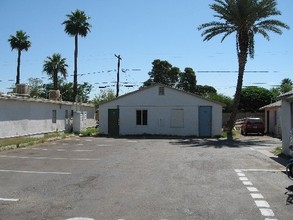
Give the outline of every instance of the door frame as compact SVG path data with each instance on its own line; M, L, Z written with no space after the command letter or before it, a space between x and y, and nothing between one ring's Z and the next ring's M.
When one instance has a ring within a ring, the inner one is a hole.
M120 133L120 127L119 123L120 113L119 108L115 108L117 109L108 109L108 134L109 136L118 137ZM114 117L113 112L115 114L116 112L117 116L118 117Z
M199 106L198 121L198 131L199 137L211 137L212 135L212 106ZM208 111L209 116L208 114L209 123L208 124L204 123L201 121L203 116L202 114L204 113L201 111L205 109L208 109L209 113ZM202 126L204 126L201 124L207 125L207 129L204 130L203 132ZM205 130L207 130L209 131L206 134L205 132L207 132Z

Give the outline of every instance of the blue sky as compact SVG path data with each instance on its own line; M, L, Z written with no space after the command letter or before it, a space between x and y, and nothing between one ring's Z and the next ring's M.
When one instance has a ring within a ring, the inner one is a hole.
M66 19L66 15L77 9L84 10L87 15L91 17L89 21L93 27L86 38L80 38L79 43L78 74L79 72L78 83L88 82L94 85L91 97L99 93L102 87L107 86L115 90L117 59L113 54L122 55L121 68L128 71L121 72L121 94L137 89L149 78L148 73L152 67L151 63L155 59L166 60L183 71L185 67L192 67L196 73L197 84L214 86L218 92L232 97L234 95L237 76L237 61L235 45L235 35L231 35L222 44L219 36L205 43L197 29L200 24L215 20L213 11L209 7L213 0L81 0L52 0L48 1L38 0L1 0L0 18L0 92L4 92L15 83L17 51L12 51L8 42L9 35L15 35L16 30L23 30L29 35L32 46L28 51L22 53L21 72L21 83L27 83L29 77L40 78L46 83L48 79L47 75L42 72L42 66L46 57L58 52L67 59L69 76L66 81L72 81L74 38L68 36L64 31L64 26L60 24ZM274 17L290 25L291 30L284 30L283 36L271 33L271 40L267 41L260 36L256 37L255 52L255 58L248 61L246 70L258 72L246 72L244 79L244 86L254 85L269 88L279 84L283 78L293 79L293 42L293 0L278 0L278 9L282 12L282 16ZM123 85L134 85L134 87L127 87ZM231 72L217 72L219 71L233 71Z

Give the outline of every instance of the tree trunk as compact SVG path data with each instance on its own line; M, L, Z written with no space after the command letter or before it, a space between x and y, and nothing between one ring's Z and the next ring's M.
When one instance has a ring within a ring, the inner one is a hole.
M17 71L16 80L16 84L19 84L20 82L20 69L21 55L21 50L18 50L17 66Z
M240 101L241 93L243 82L244 73L247 60L248 44L248 39L244 34L244 36L240 34L239 41L238 39L240 49L238 52L238 77L235 95L234 94L234 99L232 107L232 112L226 126L227 136L228 141L233 139L232 132L233 129L235 124L237 114Z
M57 75L58 73L54 71L53 76L53 77L54 90L55 90L59 89L57 88L58 86L58 76Z
M73 88L73 102L75 102L77 97L77 66L78 50L78 36L76 33L75 38L75 44L74 59L74 73Z

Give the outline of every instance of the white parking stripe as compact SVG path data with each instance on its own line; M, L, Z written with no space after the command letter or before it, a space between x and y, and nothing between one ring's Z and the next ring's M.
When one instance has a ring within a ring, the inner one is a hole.
M261 195L263 194L257 193L251 193L252 198L255 199L262 199L265 198Z
M258 189L254 187L247 187L248 191L253 192L258 192Z
M264 208L260 208L261 214L266 217L273 217L274 216L274 212L270 209Z
M40 157L35 157L19 156L12 156L4 155L0 155L1 158L7 158L24 159L29 159L46 160L63 160L80 161L97 161L101 159L84 158L62 158Z
M71 173L67 172L50 172L34 171L29 171L13 170L0 170L0 172L6 172L21 173L36 174L51 174L66 175L71 175Z
M5 198L0 198L0 201L11 202L15 202L19 201L19 199Z
M263 217L273 217L275 216L274 213L270 208L270 206L268 202L264 200L260 200L265 198L259 193L250 193L251 197L253 198L256 205L259 209ZM245 177L245 175L239 175L240 174L245 171L263 171L270 172L273 170L256 169L235 169L235 172L240 176L239 178L245 186L246 185L253 185L252 182L248 181L248 178ZM248 191L251 192L258 192L258 189L254 187L247 187ZM265 218L267 219L265 220L273 220L271 219ZM275 170L274 170L272 171L275 172L277 171ZM278 171L280 171L281 170L276 170Z
M258 207L269 208L270 206L267 201L261 200L255 200L255 202L257 206Z

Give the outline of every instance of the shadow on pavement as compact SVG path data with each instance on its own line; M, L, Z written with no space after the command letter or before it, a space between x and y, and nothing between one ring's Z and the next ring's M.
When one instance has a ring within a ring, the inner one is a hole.
M263 140L251 139L236 139L232 140L222 139L181 139L179 140L170 142L171 144L176 145L181 145L184 147L201 147L206 148L210 147L215 148L221 148L225 147L236 148L248 147L257 146L267 146L267 142L266 144Z
M293 203L293 185L291 185L286 188L288 191L284 193L288 196L286 200L286 205L292 205Z

